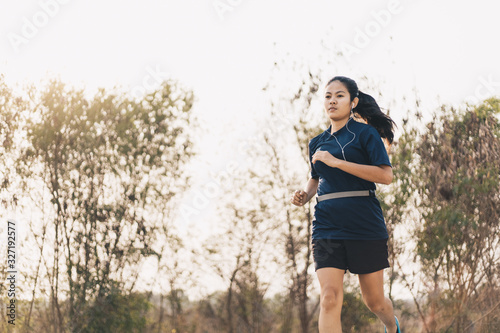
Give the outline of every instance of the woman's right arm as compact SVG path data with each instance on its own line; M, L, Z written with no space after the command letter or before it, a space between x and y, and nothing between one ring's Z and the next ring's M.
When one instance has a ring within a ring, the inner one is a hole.
M319 179L310 178L306 184L305 189L303 190L299 190L295 191L291 199L291 203L297 206L302 206L306 203L316 194L319 182Z

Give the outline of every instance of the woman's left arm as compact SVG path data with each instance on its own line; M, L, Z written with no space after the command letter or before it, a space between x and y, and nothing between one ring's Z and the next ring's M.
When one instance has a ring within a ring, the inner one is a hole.
M327 151L317 151L312 157L312 162L321 161L331 167L337 168L343 171L365 180L377 183L386 184L390 184L393 179L392 167L388 165L382 165L378 166L374 165L364 165L346 161L336 158Z

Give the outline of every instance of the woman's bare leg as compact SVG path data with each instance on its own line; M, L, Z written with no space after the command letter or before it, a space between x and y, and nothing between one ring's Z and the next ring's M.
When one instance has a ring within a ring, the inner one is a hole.
M320 304L319 325L318 323L320 333L342 333L341 322L341 311L343 299L343 286L344 270L330 267L324 267L326 268L321 268L316 271L319 281L321 287Z
M384 295L383 280L383 275L384 271L382 270L376 272L367 274L359 274L359 280L364 303L385 325L388 333L392 333L397 331L392 302Z

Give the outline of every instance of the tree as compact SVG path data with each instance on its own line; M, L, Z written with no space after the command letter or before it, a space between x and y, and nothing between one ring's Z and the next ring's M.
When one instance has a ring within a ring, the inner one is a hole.
M228 332L245 332L254 333L270 331L272 324L267 305L264 299L271 281L276 275L269 270L269 253L273 247L272 243L273 225L269 222L273 218L269 210L266 196L261 187L244 173L233 176L232 183L222 184L225 195L231 200L223 201L224 205L219 207L220 226L221 232L212 236L204 245L204 252L203 258L207 260L209 266L227 285L227 290L221 303L222 309L218 314L219 323ZM252 195L259 192L258 196Z
M423 220L415 229L418 260L422 267L421 278L429 287L428 303L429 311L426 326L427 332L442 329L462 332L475 325L489 325L500 305L499 264L499 242L500 166L500 124L496 116L500 111L500 100L490 98L480 105L460 111L443 106L436 120L429 122L421 135L414 129L407 129L398 144L397 159L405 165L403 179L394 197L401 195L408 198L415 193L417 200L407 202L414 207ZM477 312L475 304L479 299L483 299L481 312Z
M4 81L3 75L0 75L0 140L2 144L0 147L0 162L4 167L0 169L0 185L1 205L6 208L11 207L16 205L19 198L16 192L11 186L15 181L15 170L13 167L16 157L16 153L15 149L18 138L16 136L19 126L21 115L25 107L24 101L16 96Z
M65 331L67 321L72 331L82 331L94 319L83 314L93 314L92 307L97 304L111 317L113 308L101 305L122 295L131 295L139 274L138 266L144 257L159 254L152 248L157 239L157 232L166 221L161 220L160 203L169 201L186 187L187 179L181 168L193 153L188 128L192 119L190 111L193 101L192 93L184 90L173 82L164 82L160 88L137 101L129 99L125 94L110 93L102 89L92 98L86 97L83 90L68 89L61 81L53 80L42 90L33 88L29 91L32 112L26 117L23 128L28 144L21 147L22 153L16 168L24 178L24 189L29 192L31 182L38 181L45 187L45 195L50 198L53 218L54 256L52 272L48 272L51 282L51 300L55 332ZM67 293L67 313L59 299Z

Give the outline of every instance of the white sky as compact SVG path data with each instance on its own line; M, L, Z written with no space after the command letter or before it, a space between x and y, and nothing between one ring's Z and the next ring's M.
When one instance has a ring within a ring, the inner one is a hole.
M491 76L494 82L500 81L500 46L496 40L500 25L498 18L500 2L487 0L468 1L384 0L346 1L316 0L312 1L256 0L197 0L95 1L63 0L15 1L0 0L0 71L10 83L36 82L47 75L58 76L64 81L84 85L90 88L123 85L131 90L140 89L150 69L157 70L161 75L175 78L194 90L198 100L196 107L205 125L213 130L214 137L228 130L225 122L246 128L249 114L263 114L267 111L260 91L270 77L270 70L277 56L288 52L312 65L319 65L329 53L319 45L322 39L328 49L348 44L355 47L357 31L364 31L377 22L372 13L395 6L399 9L382 28L346 63L336 64L341 73L325 68L325 80L338 73L358 79L364 74L376 82L385 81L389 88L387 94L400 95L417 87L425 100L434 101L439 94L443 101L457 103L473 93L480 83L479 78ZM223 12L222 19L215 8L216 3L234 4L232 11ZM27 28L31 24L38 24L37 31ZM397 120L403 116L395 111ZM277 42L277 53L272 47ZM205 145L213 141L204 139ZM14 39L19 43L14 48Z
M269 110L260 89L268 82L276 57L288 53L313 66L321 66L332 48L344 45L361 46L356 40L359 31L372 32L366 46L359 47L359 53L331 68L324 67L325 80L335 75L346 75L358 80L364 75L374 82L381 82L389 97L399 98L417 88L423 100L423 112L429 116L439 97L445 103L461 103L467 96L500 94L499 2L488 0L465 1L453 0L365 0L361 1L303 0L144 0L140 1L122 0L68 0L14 1L0 0L0 71L11 85L36 82L48 76L56 76L69 83L86 86L90 89L120 85L131 91L139 91L151 71L158 71L162 77L172 77L193 90L197 99L195 109L205 129L200 137L202 153L199 158L203 170L196 174L199 188L209 180L208 172L217 173L234 157L233 146L227 143L247 137L254 118L265 115ZM385 25L380 25L373 14L392 6L397 8ZM231 4L232 10L219 15L215 3ZM404 115L404 110L393 110L391 114L398 122ZM150 78L146 85L155 84ZM483 82L492 81L488 87Z

